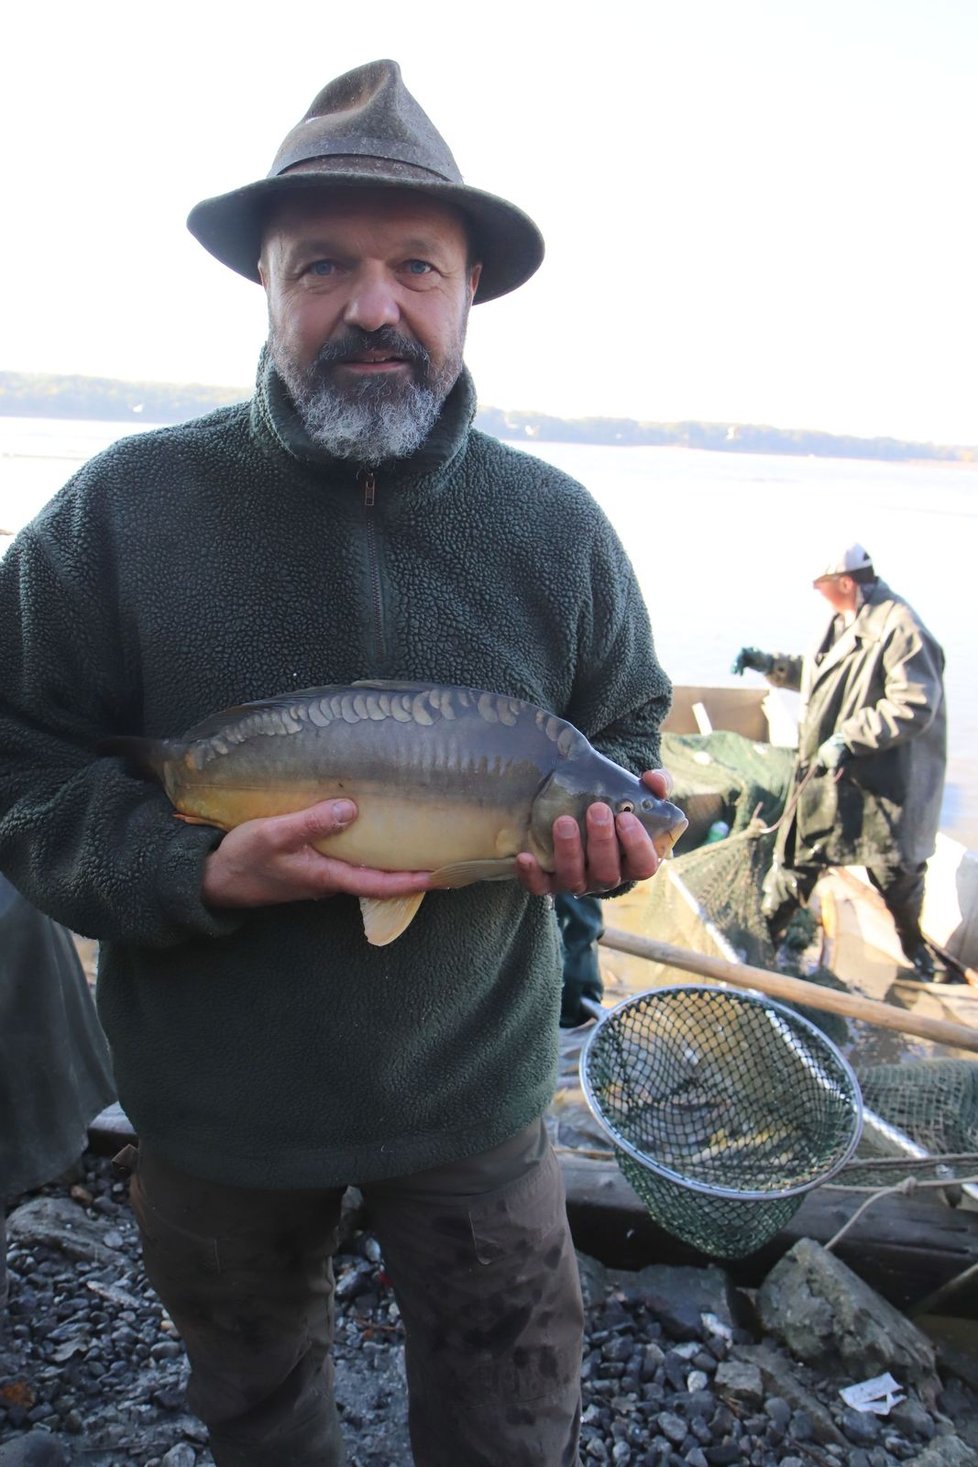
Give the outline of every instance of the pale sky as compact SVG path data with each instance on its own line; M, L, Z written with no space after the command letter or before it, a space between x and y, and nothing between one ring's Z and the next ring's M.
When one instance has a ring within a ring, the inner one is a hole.
M0 233L3 292L0 368L248 386L265 329L262 292L213 260L184 228L193 203L264 176L279 143L327 79L382 55L399 60L407 84L447 139L468 182L511 199L538 220L549 254L537 276L513 295L474 309L467 356L485 405L666 421L689 417L978 445L978 3L973 0L615 0L583 5L514 0L448 7L373 0L340 7L300 0L251 8L241 0L99 0L7 7L0 117L4 225Z

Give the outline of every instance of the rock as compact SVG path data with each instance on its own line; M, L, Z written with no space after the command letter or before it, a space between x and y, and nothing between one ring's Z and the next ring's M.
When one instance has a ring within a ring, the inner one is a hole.
M934 1437L936 1428L932 1417L919 1403L911 1398L907 1398L892 1409L887 1419L890 1425L894 1427L910 1438L917 1438L926 1443Z
M46 1432L36 1431L0 1446L0 1467L63 1467L67 1460L62 1446Z
M684 1441L687 1434L687 1424L683 1419L674 1413L668 1412L661 1412L657 1418L657 1424L663 1436L671 1443L679 1445Z
M609 1269L607 1273L609 1283L641 1299L647 1309L659 1320L671 1338L678 1341L701 1341L704 1335L703 1316L708 1313L724 1329L732 1331L734 1323L734 1300L730 1280L722 1270L716 1267L650 1265L635 1274Z
M850 1442L857 1446L871 1446L878 1441L882 1431L882 1419L871 1412L860 1412L848 1406L842 1412L840 1423L843 1432Z
M106 1240L109 1226L88 1217L79 1205L65 1198L40 1196L18 1206L7 1218L8 1245L31 1249L42 1245L54 1248L75 1259L100 1263L108 1261L113 1252Z
M764 1396L763 1382L760 1370L755 1365L735 1359L730 1359L719 1364L715 1376L715 1386L718 1392L750 1406L758 1406L762 1403Z
M740 1442L721 1443L706 1450L705 1455L711 1467L730 1467L734 1464L743 1463L745 1459Z
M946 1382L941 1401L941 1415L949 1420L948 1431L952 1422L959 1436L974 1449L977 1463L978 1461L978 1395L956 1379L952 1379Z
M664 1364L666 1353L655 1341L650 1341L643 1346L641 1369L641 1380L650 1381L655 1377L656 1373Z
M792 1409L783 1397L771 1396L764 1401L764 1410L775 1428L784 1434L788 1431L792 1420Z
M180 1443L168 1450L161 1460L160 1467L195 1467L197 1455L193 1447L186 1443Z
M920 1453L908 1460L905 1467L974 1467L978 1458L972 1448L955 1435L950 1435L937 1438Z
M828 1372L844 1375L849 1382L863 1381L890 1370L902 1386L913 1383L928 1404L936 1401L940 1391L934 1346L920 1330L877 1294L835 1256L810 1239L801 1239L775 1266L759 1288L756 1301L762 1327L784 1343L795 1357Z
M586 1310L603 1301L609 1291L609 1270L600 1261L578 1251L577 1258L583 1301Z
M340 1247L345 1248L359 1231L368 1225L363 1195L358 1188L349 1186L343 1195L339 1228Z

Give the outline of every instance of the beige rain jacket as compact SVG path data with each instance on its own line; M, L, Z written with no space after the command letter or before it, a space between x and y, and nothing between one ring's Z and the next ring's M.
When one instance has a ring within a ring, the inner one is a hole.
M941 806L946 758L946 712L943 683L944 652L910 606L879 579L868 590L852 624L833 643L831 624L815 652L803 658L778 656L768 679L773 685L801 690L802 706L795 788L812 767L819 746L834 734L841 734L852 755L838 780L831 774L816 774L801 793L795 819L786 819L779 832L775 857L791 867L809 864L873 864L881 859L897 858L903 866L917 866L933 853ZM797 831L792 859L785 860L785 844L792 827Z

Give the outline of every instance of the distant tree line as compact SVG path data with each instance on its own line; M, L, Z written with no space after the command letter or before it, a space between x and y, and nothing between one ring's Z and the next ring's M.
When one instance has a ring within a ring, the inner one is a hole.
M978 447L952 447L879 437L865 438L766 426L699 422L655 423L623 418L593 417L566 419L528 411L506 411L486 406L477 413L476 425L496 437L524 442L570 442L617 446L676 446L716 451L805 455L890 460L978 461ZM176 423L247 398L250 390L206 386L125 381L81 376L21 373L0 371L0 415Z
M499 438L524 441L560 441L622 446L674 446L724 452L758 453L891 460L915 460L978 461L978 448L957 447L905 441L885 437L863 438L809 430L782 429L769 426L698 422L650 423L630 419L598 418L563 419L536 413L484 408L477 413L476 425Z
M186 385L118 380L98 377L0 372L0 414L8 416L62 418L121 421L142 419L147 422L162 424L181 422L250 396L250 391L193 384Z

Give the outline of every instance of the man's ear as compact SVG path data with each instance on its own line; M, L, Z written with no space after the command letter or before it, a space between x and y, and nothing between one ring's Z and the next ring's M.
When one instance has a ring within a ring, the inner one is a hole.
M478 262L471 267L469 275L469 289L470 299L469 303L471 304L477 289L482 270L482 262Z
M257 267L262 287L267 293L268 289L268 278L263 261L260 257L257 263Z

